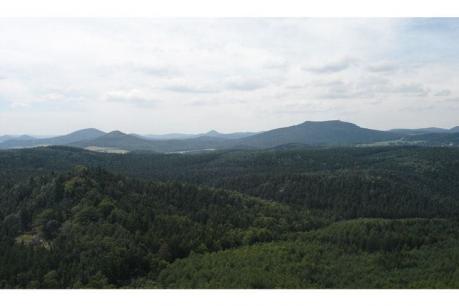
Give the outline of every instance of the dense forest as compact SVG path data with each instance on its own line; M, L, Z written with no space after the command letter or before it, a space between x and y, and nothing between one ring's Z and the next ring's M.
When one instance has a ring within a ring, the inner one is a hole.
M0 288L459 288L459 179L459 148L425 147L312 148L291 146L265 150L231 150L194 154L157 154L149 152L118 154L97 153L70 147L53 147L0 151Z

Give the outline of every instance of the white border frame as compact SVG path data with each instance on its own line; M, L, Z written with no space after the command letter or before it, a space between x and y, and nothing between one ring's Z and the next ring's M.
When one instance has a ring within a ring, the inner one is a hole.
M378 1L372 0L323 0L317 1L307 0L174 0L1 0L0 5L0 17L306 17L452 17L459 16L459 5L457 0L382 0Z
M418 0L414 1L388 0L376 2L372 0L322 0L318 1L298 0L171 0L164 1L146 0L3 0L0 4L0 17L305 17L452 17L459 16L459 4L457 0ZM0 304L5 305L57 305L61 306L102 305L116 306L121 305L200 305L225 306L264 305L317 305L364 306L411 305L421 306L426 305L456 305L459 298L459 290L0 290Z

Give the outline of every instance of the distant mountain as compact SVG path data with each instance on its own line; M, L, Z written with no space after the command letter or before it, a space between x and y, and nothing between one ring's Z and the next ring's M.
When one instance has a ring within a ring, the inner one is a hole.
M188 153L197 151L208 150L224 149L232 146L232 140L222 138L203 136L190 139L172 140L154 141L155 151L159 152L172 153Z
M26 148L39 146L60 145L68 145L72 143L80 141L93 139L101 136L106 133L96 129L90 128L76 131L72 133L66 135L48 138L39 139L28 136L20 138L16 138L5 141L0 144L0 148L4 149L15 148Z
M3 135L1 136L0 137L0 143L2 143L2 142L10 140L15 138L17 136L7 135Z
M136 136L147 139L152 140L178 140L191 139L205 136L217 138L232 139L238 139L258 134L254 132L242 132L230 133L226 134L215 131L217 130L212 130L208 132L201 134L189 134L177 133L158 135L143 135L133 134Z
M10 136L3 136L4 141L0 143L0 149L23 148L54 145L76 147L103 152L122 153L137 151L146 151L162 153L186 153L225 149L266 149L281 150L295 148L304 148L314 146L351 146L355 145L370 146L390 146L411 145L434 146L459 146L459 127L448 129L433 128L415 129L396 129L389 131L382 131L363 128L351 123L335 120L329 121L307 121L297 125L275 129L259 133L233 133L225 134L212 130L203 134L174 134L141 136L136 134L128 134L118 131L106 133L96 129L84 129L63 136L44 138L33 138L29 136L16 137L11 139ZM172 139L163 139L162 137L172 137Z
M151 151L165 153L180 153L190 151L224 148L224 141L217 138L207 137L200 137L189 139L161 140L148 140L131 134L131 135L126 134L119 131L114 131L100 137L90 140L82 141L69 144L69 145L84 148L115 148L130 151Z
M13 138L12 139L25 141L30 140L38 139L38 137L34 137L27 135L21 135L17 136L13 136Z
M450 132L450 130L441 128L433 127L428 127L430 128L409 129L393 129L388 131L391 132L404 135L417 135L421 134L440 133L446 133Z
M424 134L445 133L458 133L459 131L459 126L457 126L450 129L433 127L426 128L412 129L395 129L389 130L389 132L398 133L398 134L407 135L419 135Z
M0 143L11 140L15 139L16 140L31 140L35 138L28 135L2 135L4 136L0 136Z
M152 142L148 140L132 135L125 134L119 131L113 131L96 138L73 142L68 145L73 146L84 148L93 147L116 148L130 151L135 150L153 150Z
M259 133L251 132L242 132L223 134L225 133L220 133L215 130L212 130L202 135L203 136L213 137L217 138L230 139L240 139L258 134Z
M394 133L362 128L354 124L336 120L331 121L325 121L319 122L307 121L298 125L282 128L272 130L242 139L238 142L238 146L243 146L255 148L268 148L290 144L323 145L349 145L399 139L401 135Z
M97 138L102 136L106 134L106 133L94 128L89 128L87 129L79 130L75 132L62 136L55 137L50 139L53 144L59 145L72 143L74 142L88 140Z
M0 136L0 143L1 143L3 142L14 138L14 136L8 135L4 135Z
M410 141L420 145L429 146L459 146L459 132L455 133L434 133L417 135L413 135L405 137L404 140Z
M147 135L131 134L133 135L142 138L152 140L170 140L183 139L187 139L196 138L200 136L198 134L194 134L174 133L168 133L170 134L154 135Z

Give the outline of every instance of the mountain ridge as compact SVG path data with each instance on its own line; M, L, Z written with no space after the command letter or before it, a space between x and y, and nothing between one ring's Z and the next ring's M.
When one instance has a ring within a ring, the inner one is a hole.
M170 134L176 138L151 138L137 134L127 134L119 130L115 130L107 133L93 128L83 129L61 136L46 138L7 139L0 143L0 149L27 148L41 146L59 145L83 148L99 148L120 149L126 151L149 151L161 153L182 153L226 149L259 149L313 146L343 146L366 145L427 145L444 146L459 145L455 132L459 132L459 126L449 129L442 129L433 127L421 129L395 129L386 131L364 128L352 123L339 120L330 120L326 121L305 121L295 125L278 128L258 133L244 132L224 134L214 130L201 134Z
M312 145L342 145L357 144L363 142L372 142L398 139L401 135L389 132L362 128L352 123L335 120L328 121L306 121L297 125L275 129L252 136L246 138L239 142L239 145L243 145L255 147L268 148L292 143Z
M11 148L23 148L40 146L57 145L67 145L71 143L83 140L92 139L99 137L106 133L94 128L87 128L85 129L81 129L65 135L47 138L17 139L11 139L0 143L0 148L8 149Z

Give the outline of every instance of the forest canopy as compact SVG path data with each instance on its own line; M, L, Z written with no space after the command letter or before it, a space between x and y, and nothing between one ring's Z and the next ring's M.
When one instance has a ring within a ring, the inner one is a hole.
M66 147L0 151L0 288L457 288L459 284L458 220L459 200L459 150L452 148L425 148L413 147L253 150L232 150L190 155L138 153L121 155L97 153Z

